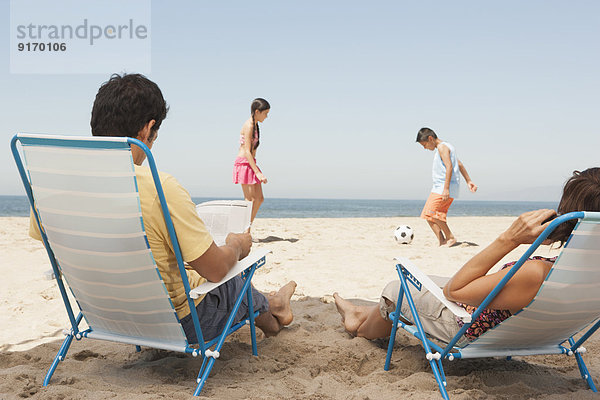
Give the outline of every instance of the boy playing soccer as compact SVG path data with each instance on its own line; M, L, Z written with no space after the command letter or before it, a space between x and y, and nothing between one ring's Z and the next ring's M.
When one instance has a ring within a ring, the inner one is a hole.
M425 205L420 217L426 219L429 225L438 239L440 246L447 244L449 247L457 243L457 241L447 224L446 219L447 212L454 199L458 197L460 180L459 171L463 176L471 192L477 192L477 186L472 182L466 169L459 159L457 158L455 148L450 144L439 139L433 130L426 128L421 128L418 133L416 141L428 150L434 151L434 155L432 171L433 185L431 193Z

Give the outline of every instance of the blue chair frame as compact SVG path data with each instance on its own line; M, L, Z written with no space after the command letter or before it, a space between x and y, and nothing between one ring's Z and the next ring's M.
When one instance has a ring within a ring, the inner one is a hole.
M194 300L190 296L190 287L183 261L179 244L162 187L154 158L149 148L142 142L133 138L127 138L126 142L77 140L66 137L62 139L48 137L17 134L11 139L11 150L23 184L45 248L51 263L53 272L65 306L71 324L71 328L53 361L43 381L43 386L47 386L60 361L64 360L74 337L77 341L88 336L91 329L80 331L78 327L83 317L81 312L76 316L70 303L58 264L40 221L28 175L17 145L49 145L67 147L81 147L101 149L137 146L144 151L150 168L161 206L164 218L174 250L190 310L195 310ZM246 296L250 310L254 310L250 287L252 278L256 269L264 265L266 261L263 257L242 272L244 284L221 335L207 342L204 340L197 313L191 312L193 324L198 340L199 349L187 345L185 352L195 357L201 354L203 361L197 379L197 385L193 395L198 397L204 386L216 359L219 355L227 336L236 331L246 324L250 325L252 348L252 354L257 357L255 322L258 312L249 312L249 318L233 325L233 319L242 302L244 296ZM141 351L141 347L136 344L136 351Z
M572 212L561 216L553 220L490 293L472 315L470 322L466 322L450 342L443 348L428 338L423 328L411 294L411 285L418 290L422 290L422 284L400 263L395 266L401 285L398 296L395 311L389 315L392 322L392 329L385 361L384 370L389 371L397 329L401 327L418 339L422 343L426 356L438 385L439 391L444 399L449 399L446 388L447 382L441 360L452 360L461 358L460 348L455 347L456 344L507 283L556 227L566 221L588 217L600 221L600 213L580 212ZM597 392L596 387L584 362L578 350L587 339L600 328L600 318L577 341L571 336L568 340L569 346L560 346L562 353L575 356L581 376L593 392ZM408 325L400 320L401 312L401 305L405 296L408 303L415 325ZM511 355L506 355L507 359L511 359Z

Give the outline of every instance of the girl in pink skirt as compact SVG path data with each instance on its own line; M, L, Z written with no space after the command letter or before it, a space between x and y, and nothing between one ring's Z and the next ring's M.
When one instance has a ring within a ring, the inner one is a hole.
M259 98L255 98L251 105L251 116L244 124L241 130L239 141L240 145L237 157L234 163L233 176L233 182L236 184L241 184L245 200L253 202L251 218L251 224L264 200L262 188L262 183L267 183L267 179L259 168L256 163L256 150L259 145L260 133L258 123L262 123L267 118L270 108L269 104L265 99Z

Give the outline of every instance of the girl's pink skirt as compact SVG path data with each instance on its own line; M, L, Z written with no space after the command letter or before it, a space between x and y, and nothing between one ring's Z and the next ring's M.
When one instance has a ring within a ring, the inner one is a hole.
M250 165L248 161L245 157L237 157L234 162L233 175L233 184L256 184L260 182L256 176Z

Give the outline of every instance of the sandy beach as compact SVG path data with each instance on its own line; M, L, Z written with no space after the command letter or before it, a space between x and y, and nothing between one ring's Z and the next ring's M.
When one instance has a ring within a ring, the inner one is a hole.
M262 291L274 290L289 280L295 280L299 286L291 301L295 321L275 338L265 338L259 333L257 358L251 355L248 331L246 326L227 341L202 394L204 398L234 399L439 399L436 383L417 341L400 332L390 371L383 371L387 340L372 341L350 337L343 329L331 295L334 291L363 305L377 301L384 284L396 278L393 257L408 257L429 274L450 276L511 223L513 217L456 217L448 220L460 244L451 248L436 246L435 238L424 221L416 218L256 219L254 229L255 247L272 249L266 265L258 271L253 282ZM137 354L133 346L90 340L73 343L65 361L60 364L49 387L41 388L42 380L63 338L62 329L68 328L68 319L55 281L46 278L50 265L43 245L27 236L28 218L5 217L0 219L0 305L0 399L32 398L37 399L156 399L163 398L186 399L191 397L201 360L178 353L145 348ZM568 357L535 356L529 358L468 360L445 363L450 396L454 399L596 399L580 377L575 360ZM586 345L588 352L584 357L597 385L600 374L600 344L596 334ZM399 245L392 237L393 230L402 223L414 228L415 240L409 245ZM559 251L545 247L536 253L545 256L556 255ZM524 245L506 257L505 261L515 260L523 251Z

